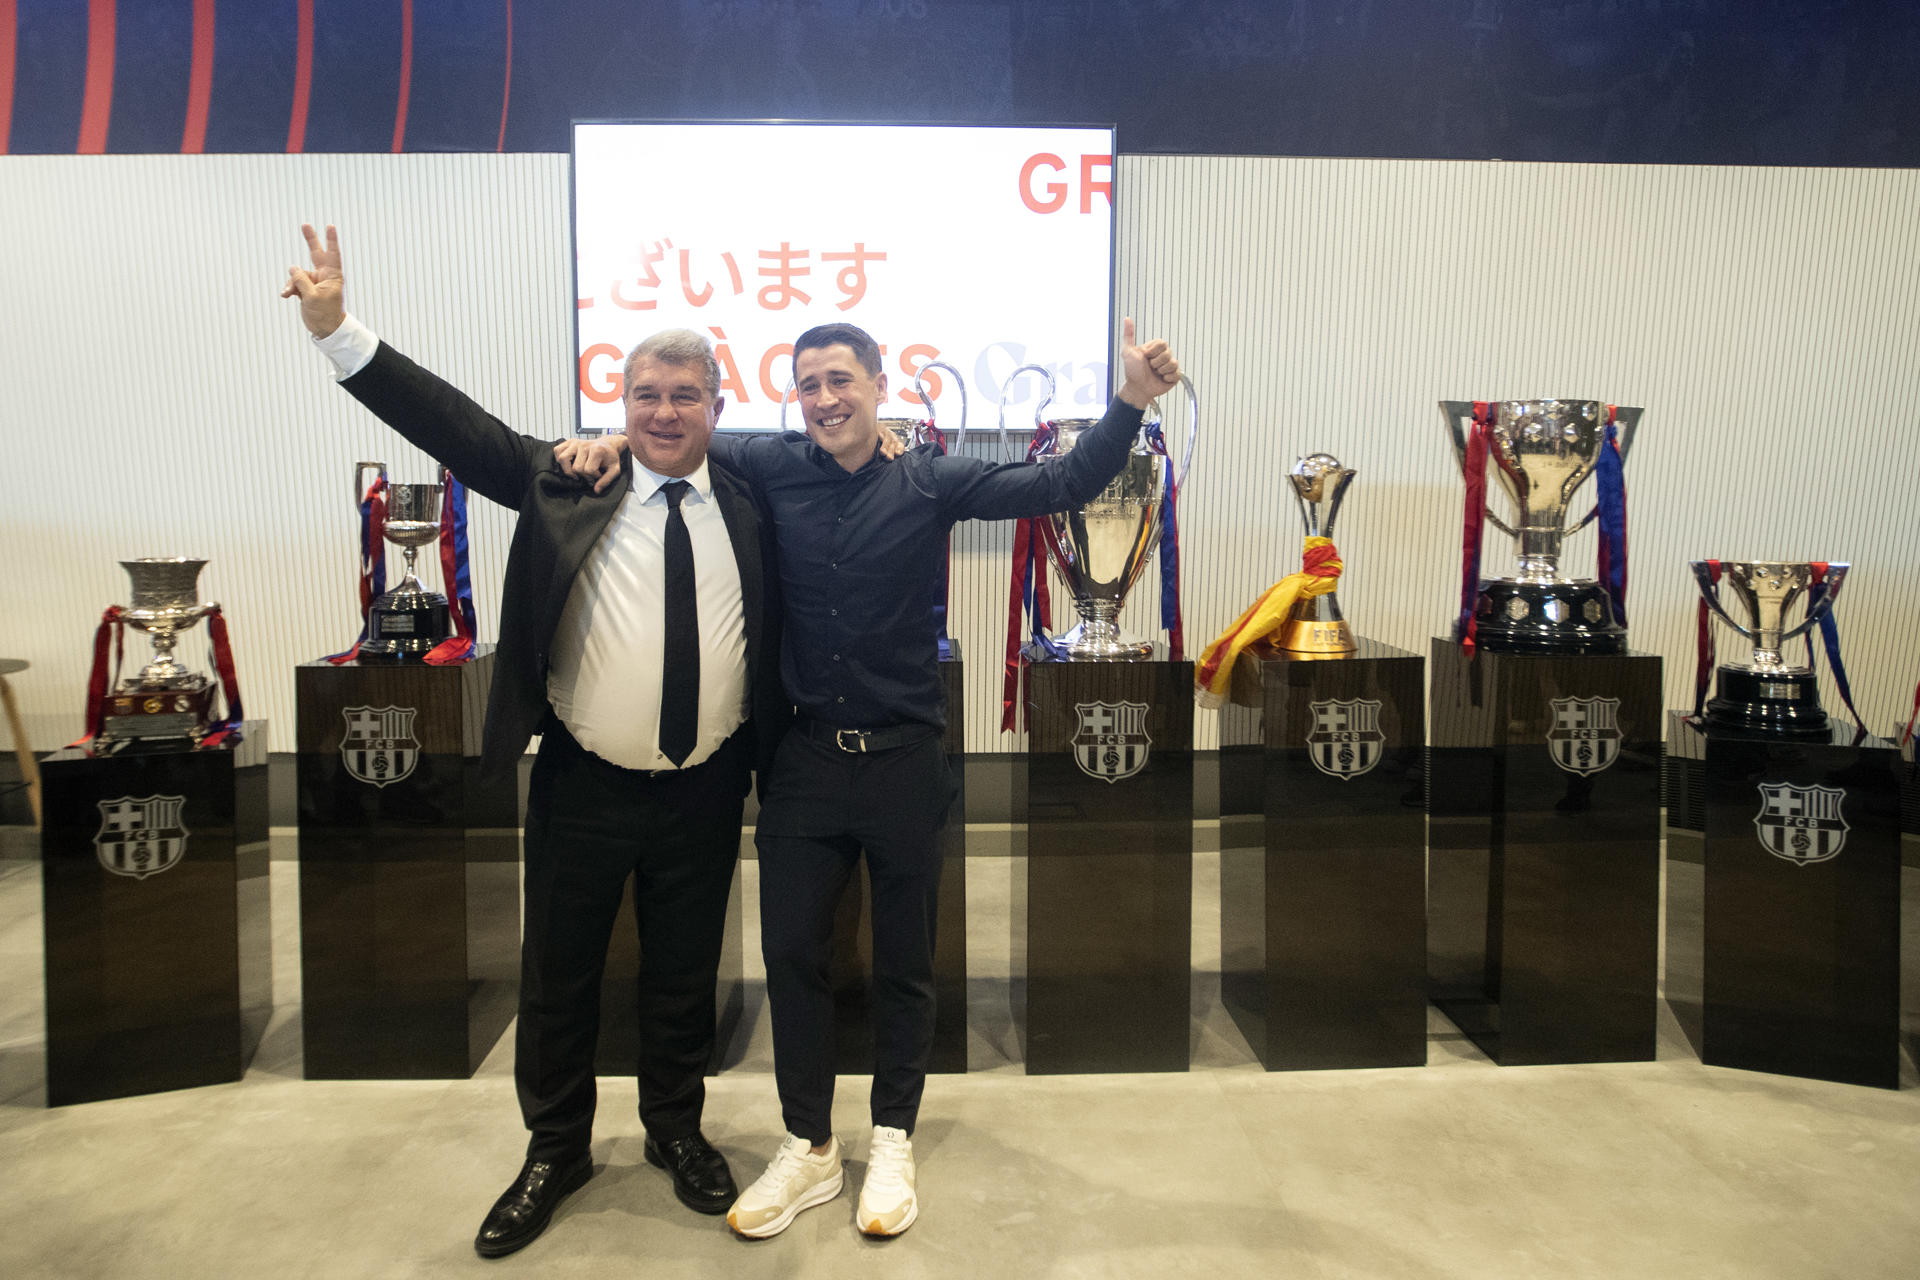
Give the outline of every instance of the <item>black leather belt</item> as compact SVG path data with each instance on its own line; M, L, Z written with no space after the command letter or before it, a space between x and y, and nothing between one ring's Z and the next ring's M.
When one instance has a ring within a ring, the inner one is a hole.
M936 736L938 732L932 725L917 722L870 729L853 729L837 727L818 720L803 717L796 722L796 729L812 740L833 746L848 753L868 753L904 747Z

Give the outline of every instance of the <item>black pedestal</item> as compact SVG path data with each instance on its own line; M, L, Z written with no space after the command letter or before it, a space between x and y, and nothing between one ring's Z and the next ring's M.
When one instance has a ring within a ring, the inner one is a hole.
M1702 836L1669 832L1671 858L1684 858L1690 845L1701 850L1701 893L1698 911L1668 909L1668 1001L1704 1063L1887 1088L1898 1088L1900 940L1900 760L1895 743L1872 737L1854 746L1852 728L1835 725L1826 741L1692 726L1681 711L1669 718L1669 749L1689 761L1700 776L1704 799Z
M1014 884L1015 952L1025 954L1025 980L1014 984L1013 1014L1029 1074L1186 1070L1190 1061L1193 665L1186 662L1036 662L1029 671L1028 872Z
M941 835L942 868L937 907L935 950L936 1021L928 1071L940 1073L963 1073L967 1070L966 841L964 774L964 668L958 640L940 664L948 721L942 740L950 768L962 785ZM835 1061L839 1074L871 1074L875 1060L871 1013L871 896L864 857L837 907L832 948L831 977L835 1000Z
M44 822L42 837L48 1104L61 1105L239 1080L252 1056L271 1012L266 721L248 721L239 739L200 749L157 749L148 744L98 756L76 747L58 751L41 762Z
M1661 766L1661 659L1653 655L1544 655L1483 652L1471 658L1449 640L1435 639L1431 651L1430 733L1434 748L1433 795L1437 804L1456 786L1462 795L1487 799L1483 812L1450 814L1448 844L1433 843L1429 867L1429 970L1431 999L1486 1053L1502 1065L1652 1059L1655 1047Z
M519 964L519 805L513 783L478 778L479 742L494 654L484 645L470 662L452 666L307 662L296 669L304 1045L306 1078L449 1078L469 1076L491 1049L515 1013Z
M1426 861L1424 812L1425 660L1416 654L1362 638L1354 655L1340 660L1290 660L1275 653L1243 654L1232 675L1233 700L1220 709L1222 998L1258 1057L1269 1070L1423 1065L1426 1057Z

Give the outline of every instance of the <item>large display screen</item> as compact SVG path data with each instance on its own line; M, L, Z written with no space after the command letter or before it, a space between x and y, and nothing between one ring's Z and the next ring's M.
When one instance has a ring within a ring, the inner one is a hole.
M867 330L881 347L890 390L882 416L922 416L913 375L934 359L957 368L966 380L973 427L991 426L1008 373L1027 363L1047 366L1058 384L1048 416L1097 416L1107 399L1112 338L1112 128L762 123L575 122L573 140L573 205L580 427L593 432L623 429L621 373L625 352L644 336L669 326L691 328L712 339L722 370L723 429L779 427L794 338L813 325L846 321ZM924 382L941 428L958 422L958 393L937 369ZM1010 388L1009 404L1037 405L1044 381L1029 375ZM1009 425L1030 425L1032 409L1008 416Z

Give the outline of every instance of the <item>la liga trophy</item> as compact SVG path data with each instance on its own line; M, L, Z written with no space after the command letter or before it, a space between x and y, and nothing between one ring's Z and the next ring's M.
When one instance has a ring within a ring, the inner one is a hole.
M1600 504L1572 524L1567 523L1576 493L1618 441L1617 466L1630 451L1644 410L1587 400L1540 399L1479 402L1440 401L1440 409L1471 494L1482 487L1489 464L1517 513L1511 523L1485 506L1485 519L1516 540L1520 562L1513 577L1479 580L1475 597L1463 601L1462 624L1477 645L1488 650L1535 653L1622 653L1627 647L1620 601L1604 581L1566 578L1561 572L1563 540L1600 516L1605 505L1617 499L1624 525L1624 491L1603 481ZM1478 511L1468 511L1468 544L1477 577ZM1608 540L1602 536L1602 577L1607 578ZM1624 562L1615 566L1624 583ZM1624 560L1624 528L1619 555Z
M1753 643L1748 662L1720 664L1716 672L1717 696L1705 704L1705 718L1710 725L1816 739L1829 737L1828 718L1819 701L1816 676L1811 667L1791 664L1782 653L1786 643L1806 633L1830 613L1851 565L1845 562L1691 561L1690 565L1704 606ZM1747 623L1736 620L1723 605L1718 589L1722 582L1733 594ZM1785 621L1795 603L1805 598L1805 615L1796 626Z

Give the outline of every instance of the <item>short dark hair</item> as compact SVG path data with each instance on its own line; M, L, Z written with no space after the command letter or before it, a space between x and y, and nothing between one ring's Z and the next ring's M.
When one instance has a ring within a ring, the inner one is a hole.
M811 349L822 349L837 345L847 345L864 370L871 376L878 376L882 370L879 346L868 333L859 327L845 323L830 323L809 328L794 343L793 357L796 362L802 352Z

